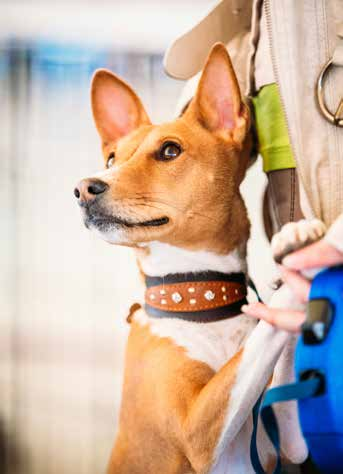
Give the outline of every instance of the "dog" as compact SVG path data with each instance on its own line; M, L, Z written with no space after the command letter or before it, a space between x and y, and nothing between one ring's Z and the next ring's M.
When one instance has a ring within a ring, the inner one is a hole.
M246 298L246 249L250 226L240 189L248 164L252 145L249 109L242 99L232 63L224 45L216 44L212 49L203 70L195 96L181 117L169 123L153 126L137 94L121 79L108 70L97 70L92 81L91 98L94 120L102 142L102 149L106 170L81 181L74 190L86 227L111 244L130 246L135 250L139 266L146 284L145 307L136 305L131 312L131 327L127 345L124 382L119 427L108 468L108 474L158 474L221 473L246 474L254 472L250 458L250 443L253 423L252 410L257 400L269 384L276 385L293 380L294 337L263 322L257 322L239 311ZM299 463L307 457L307 450L299 428L295 405L289 402L277 411L281 432L281 449L284 462ZM287 226L275 240L278 254L312 235L314 224L302 224L301 230L296 223ZM276 454L260 423L257 441L261 462L266 472L273 472ZM283 305L294 299L283 285L274 295L272 305Z

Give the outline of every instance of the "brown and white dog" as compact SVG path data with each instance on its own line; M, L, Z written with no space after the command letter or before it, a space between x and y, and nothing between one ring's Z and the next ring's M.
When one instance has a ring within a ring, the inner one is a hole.
M249 235L249 220L239 189L248 164L251 145L249 111L243 102L231 62L224 45L218 44L213 47L203 71L195 97L183 115L170 123L152 125L139 98L127 84L109 71L97 70L92 83L92 105L95 122L101 138L106 170L79 183L75 191L87 227L110 243L135 247L140 268L147 280L160 282L148 287L146 308L137 309L132 316L126 355L126 367L119 427L108 470L109 474L251 473L250 448L253 406L269 382L279 384L292 379L292 342L287 334L241 314L237 308L245 294L237 275L246 274L246 246ZM299 462L306 458L306 447L299 431L294 405L288 404L277 412L281 423L282 454L290 462ZM258 446L262 463L268 473L273 469L275 454L262 428L258 432ZM288 245L287 232L294 238L298 230L295 224L278 238L278 253ZM279 302L288 297L283 287L275 294Z

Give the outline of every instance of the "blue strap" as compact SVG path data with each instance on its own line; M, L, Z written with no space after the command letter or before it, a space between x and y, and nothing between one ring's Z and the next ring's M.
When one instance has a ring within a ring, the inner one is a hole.
M273 445L277 454L277 462L274 470L274 474L281 474L280 442L277 421L276 417L272 408L273 403L283 402L293 400L297 400L311 397L317 394L321 384L321 378L315 377L301 381L295 383L277 387L268 390L261 406L262 394L255 405L253 411L253 430L251 439L250 450L251 461L254 469L257 474L266 474L260 462L257 449L257 438L258 416L259 410L261 415L262 421L267 434Z
M265 472L262 465L261 465L257 449L257 438L258 418L261 404L263 396L263 392L253 407L252 415L253 419L253 430L251 438L250 449L250 457L252 465L256 474L265 474Z

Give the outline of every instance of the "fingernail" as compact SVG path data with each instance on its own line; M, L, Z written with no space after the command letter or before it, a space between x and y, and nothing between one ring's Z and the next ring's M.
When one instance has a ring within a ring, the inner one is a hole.
M287 256L282 260L282 264L283 266L291 268L292 267L292 263L294 263L294 261L292 260L294 260L292 256Z
M249 306L247 305L242 305L241 308L242 311L244 312L248 310Z

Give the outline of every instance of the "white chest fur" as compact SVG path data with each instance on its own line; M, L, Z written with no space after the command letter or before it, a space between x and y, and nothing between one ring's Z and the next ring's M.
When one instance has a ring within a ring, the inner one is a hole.
M151 333L160 337L168 337L178 346L185 348L188 356L192 359L200 361L209 365L214 371L218 371L244 344L249 334L256 324L256 321L244 315L221 321L203 324L185 321L178 319L163 319L149 318L143 309L136 312L134 320L143 325L149 324Z

